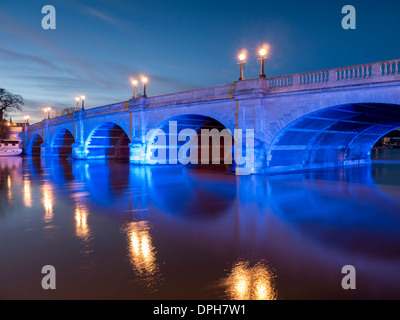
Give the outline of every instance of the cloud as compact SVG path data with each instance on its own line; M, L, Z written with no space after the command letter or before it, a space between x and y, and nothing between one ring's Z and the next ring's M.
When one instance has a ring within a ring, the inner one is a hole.
M14 39L18 39L20 41L28 42L32 44L45 55L52 57L52 61L59 61L65 68L58 67L53 63L49 63L47 60L29 55L16 53L16 54L13 58L28 60L47 67L53 67L55 71L62 70L71 73L71 70L80 70L72 73L75 77L88 80L104 85L108 88L112 88L114 86L113 82L108 80L108 75L99 71L99 68L90 61L83 59L77 55L68 51L47 37L45 32L35 32L30 25L18 20L18 21L0 12L0 32L2 31L10 35L14 35ZM15 53L9 50L4 50L3 53L8 55Z
M102 20L115 26L119 26L119 23L108 15L105 14L98 10L88 6L86 6L86 12L93 16L98 18Z

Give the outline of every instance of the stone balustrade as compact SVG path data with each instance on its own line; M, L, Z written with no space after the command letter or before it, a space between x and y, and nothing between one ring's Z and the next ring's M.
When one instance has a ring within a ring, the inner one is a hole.
M320 89L353 85L369 83L384 82L391 80L400 80L400 59L394 60L353 66L312 72L296 74L280 77L267 78L269 90L268 93L285 92L314 89Z
M85 115L95 115L109 113L118 112L123 111L127 109L127 101L126 101L124 102L123 102L107 105L89 109L86 109L84 112Z
M39 123L29 124L28 128L30 129L28 130L32 130L40 128L42 126L42 122L37 122Z
M225 85L217 86L214 87L204 88L181 92L163 95L150 97L147 100L147 107L155 107L174 104L186 103L202 101L211 100L225 99L233 97L234 88L234 84L229 84Z
M47 121L49 125L54 124L60 122L67 121L72 119L72 114L68 114L64 115L57 117L52 118L47 120Z

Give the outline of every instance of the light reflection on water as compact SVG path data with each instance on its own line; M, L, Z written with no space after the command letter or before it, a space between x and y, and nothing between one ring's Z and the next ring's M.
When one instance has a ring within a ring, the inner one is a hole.
M47 223L51 222L53 218L53 202L54 200L52 192L52 185L48 183L45 183L42 187L43 198L44 216L43 220Z
M262 261L257 262L252 268L249 261L237 261L229 272L227 278L223 280L223 286L225 287L226 295L229 300L275 300L277 296L276 288L274 286L273 281L274 275L271 269Z
M24 189L23 193L24 203L26 207L32 207L32 197L31 188L31 184L29 180L24 180Z
M133 267L134 272L144 281L147 287L153 291L156 291L162 280L159 272L159 268L156 259L156 250L152 243L150 232L150 226L148 221L139 221L135 222L134 221L126 223L122 230L127 236L128 241L129 259Z
M85 205L83 205L80 203L76 203L75 213L76 231L76 235L80 238L85 241L88 241L90 234L88 223L88 211Z
M69 298L86 299L109 298L156 299L250 299L400 298L400 181L400 165L383 163L361 167L271 176L237 176L227 173L188 170L184 167L157 167L135 166L125 162L68 161L55 158L33 159L17 158L0 158L0 242L9 244L0 248L0 298ZM59 288L49 296L34 281L40 278L41 266L52 263L57 269ZM340 289L342 265L353 264L357 270L357 290L350 293ZM51 227L51 238L47 233Z

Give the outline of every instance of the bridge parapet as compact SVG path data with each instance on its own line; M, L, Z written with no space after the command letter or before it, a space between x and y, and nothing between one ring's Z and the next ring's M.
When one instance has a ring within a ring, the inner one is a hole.
M128 100L123 102L117 103L88 109L85 110L84 113L85 116L90 115L96 115L110 113L118 112L123 111L128 109L129 104Z
M388 61L331 69L290 75L270 78L265 79L268 83L268 92L272 93L285 92L314 89L321 89L361 84L385 82L400 80L400 59Z
M214 100L229 99L233 98L233 94L235 89L235 84L226 84L228 85L223 85L212 87L198 89L175 93L163 95L155 96L147 98L147 107L154 107L177 104L196 102Z
M48 125L52 125L57 123L67 121L72 119L72 114L65 114L67 115L63 115L58 117L52 118L47 120Z
M31 124L28 126L28 130L32 130L37 129L41 127L42 127L42 122L37 122L39 123Z

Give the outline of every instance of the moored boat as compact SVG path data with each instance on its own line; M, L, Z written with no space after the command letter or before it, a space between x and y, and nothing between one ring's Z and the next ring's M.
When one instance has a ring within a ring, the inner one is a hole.
M23 151L20 145L20 141L16 140L4 139L0 139L0 157L4 157L15 156L20 155Z

